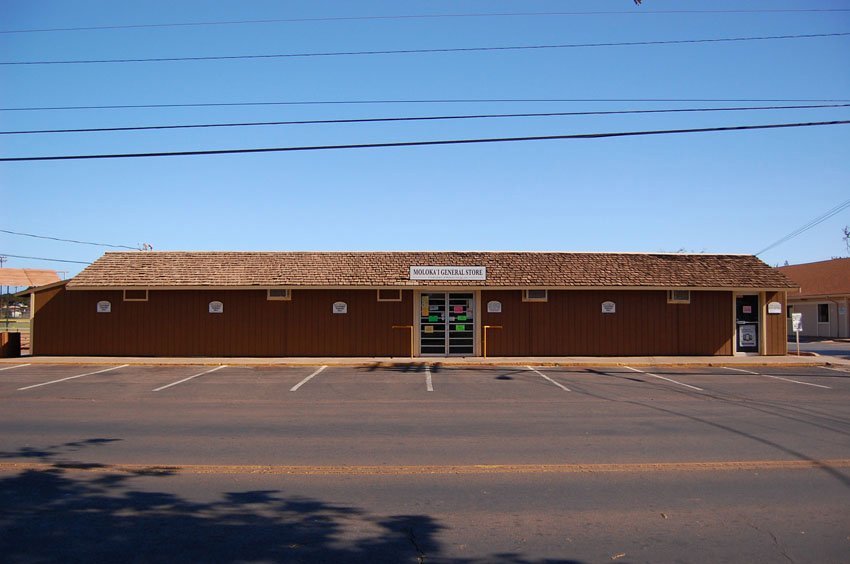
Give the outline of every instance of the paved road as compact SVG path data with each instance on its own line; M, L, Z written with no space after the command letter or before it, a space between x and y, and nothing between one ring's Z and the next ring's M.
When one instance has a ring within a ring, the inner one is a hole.
M850 361L850 342L844 341L810 341L810 342L800 342L800 351L814 352L822 356L829 357L835 357ZM796 341L789 341L788 346L788 351L796 351Z
M389 369L319 368L169 367L32 366L0 371L0 551L9 562L75 561L185 561L634 562L847 562L850 539L850 371L817 367L748 369L706 368L454 368L414 366Z

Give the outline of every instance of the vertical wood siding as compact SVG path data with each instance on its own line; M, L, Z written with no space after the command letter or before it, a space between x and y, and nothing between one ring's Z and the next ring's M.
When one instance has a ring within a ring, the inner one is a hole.
M766 349L765 354L774 356L787 354L787 342L788 338L787 333L786 304L786 292L765 292L765 321L764 325L766 333ZM767 304L774 301L782 303L782 314L767 314Z
M12 358L21 356L21 333L17 332L0 332L0 358Z
M413 292L405 290L401 302L378 302L375 290L293 290L292 301L267 300L265 291L150 291L148 302L124 302L121 291L67 291L60 286L37 294L33 330L36 355L219 356L409 356L409 333L391 326L413 324ZM484 325L500 325L504 329L488 331L488 356L732 355L732 293L692 291L689 305L667 304L665 291L549 291L548 303L522 302L520 290L500 291L482 291L480 332ZM767 317L768 354L784 354L784 315ZM96 304L103 299L112 302L112 314L96 314ZM502 314L486 313L486 303L491 300L502 301ZM348 303L348 314L332 314L332 304L338 300ZM217 300L225 305L223 314L208 314L208 303ZM616 314L601 314L601 302L616 302ZM784 294L774 298L784 303Z
M208 356L408 356L410 352L409 332L391 329L393 325L412 325L412 291L403 291L401 302L377 302L376 290L293 290L291 301L266 300L266 290L246 291L150 291L148 302L124 302L121 291L67 291L61 287L38 293L34 315L36 355ZM207 305L212 301L221 301L225 307L222 314L209 314ZM112 313L96 313L96 303L102 300L111 301ZM348 314L332 314L332 304L338 301L347 302Z
M504 329L488 331L487 340L488 356L577 356L634 355L732 355L732 292L691 291L691 304L668 304L665 291L549 291L548 303L522 302L520 290L482 291L482 325L500 325ZM502 302L502 313L487 313L486 303L492 299ZM602 314L601 303L612 300L616 305L616 314Z

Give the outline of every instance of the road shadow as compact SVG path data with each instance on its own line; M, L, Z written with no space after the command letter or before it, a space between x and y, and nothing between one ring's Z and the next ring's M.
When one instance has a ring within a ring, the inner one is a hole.
M436 562L492 562L510 564L580 563L575 560L531 560L519 554L495 554L482 558L453 558L445 555L437 536L445 527L429 515L375 515L357 507L287 493L280 490L252 490L223 492L205 489L201 476L180 475L177 469L160 468L155 472L118 470L106 464L91 464L67 460L67 454L88 446L95 447L117 439L93 439L38 449L26 448L0 454L0 458L29 464L28 470L0 475L0 560L11 563L76 562L285 562L298 563L327 562L413 563ZM174 493L184 487L201 500Z
M363 371L370 372L381 371L407 373L424 373L430 364L426 362L418 362L396 363L389 364L377 362L371 364L366 367L355 367L355 371Z
M797 459L813 463L820 470L836 480L850 490L850 476L821 460L767 438L733 427L731 423L723 423L658 405L634 399L615 398L596 392L592 392L583 386L572 383L571 388L574 392L601 400L614 403L628 404L708 426L746 439L770 447ZM731 404L778 417L793 420L845 435L846 431L801 418L790 415L765 402L757 402L744 398L736 399L725 397L719 393L705 390L699 392L666 387L668 392L688 397L712 400ZM624 378L618 374L607 374L619 378Z
M837 379L850 379L850 367L846 368L842 367L842 369L833 369L828 372L825 370L816 374L802 370L803 369L797 370L791 369L783 371L767 368L762 370L761 374L770 375L774 375L786 377L794 377L803 378L810 377L828 379L828 378ZM843 371L847 369L847 373Z
M635 377L627 376L622 374L616 373L612 373L596 369L590 368L586 368L585 371L596 375L616 378L641 383L645 383L645 380Z

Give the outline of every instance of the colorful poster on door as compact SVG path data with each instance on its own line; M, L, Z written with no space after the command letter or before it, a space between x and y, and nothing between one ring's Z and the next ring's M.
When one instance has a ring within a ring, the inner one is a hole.
M428 316L430 311L429 306L429 298L427 295L423 295L422 297L421 295L421 315L424 316Z
M427 333L433 333L434 331L434 327L430 325L426 325L424 328L424 332Z
M456 313L463 313L464 309L464 307L460 305L457 305L453 306L453 312Z

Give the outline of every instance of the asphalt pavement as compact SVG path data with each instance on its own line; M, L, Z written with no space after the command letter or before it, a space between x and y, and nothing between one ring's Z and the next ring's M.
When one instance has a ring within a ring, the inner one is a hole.
M845 361L850 361L850 340L809 339L805 342L800 342L800 348L801 352L808 352L817 354L828 359L839 359ZM796 341L789 341L788 346L788 352L795 352L797 346Z
M23 362L0 367L0 552L8 562L82 561L353 562L847 562L850 546L850 373L845 367L644 367L444 366L438 363L388 367L34 365Z

